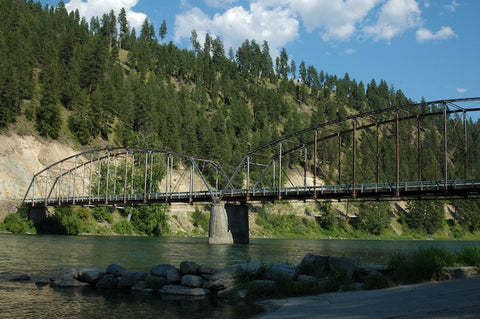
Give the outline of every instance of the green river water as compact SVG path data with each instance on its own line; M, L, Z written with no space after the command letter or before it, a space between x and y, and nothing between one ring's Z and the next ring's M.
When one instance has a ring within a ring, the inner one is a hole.
M61 236L0 234L0 317L5 318L216 318L242 318L254 316L263 310L254 304L209 298L198 300L166 297L154 294L144 294L104 291L87 288L61 289L44 286L37 286L33 283L10 282L11 278L23 274L29 275L33 278L48 277L72 268L105 268L113 262L125 266L129 271L142 270L149 271L151 265L169 263L178 267L181 262L185 260L220 268L233 264L249 261L262 261L268 264L278 264L282 263L297 264L308 253L356 258L358 264L386 264L389 255L395 252L416 250L420 247L441 247L451 251L459 251L468 246L476 246L480 242L468 241L394 241L372 240L309 240L287 239L251 239L250 245L208 245L206 238L172 238L97 236Z

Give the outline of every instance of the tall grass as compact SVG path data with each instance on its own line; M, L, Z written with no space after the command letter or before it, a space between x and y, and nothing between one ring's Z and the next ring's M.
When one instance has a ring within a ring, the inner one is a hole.
M444 274L442 270L444 267L455 266L480 266L480 247L469 247L458 253L453 253L441 248L421 248L412 254L398 253L393 254L390 258L389 263L393 270L393 278L396 282L408 284L441 279Z

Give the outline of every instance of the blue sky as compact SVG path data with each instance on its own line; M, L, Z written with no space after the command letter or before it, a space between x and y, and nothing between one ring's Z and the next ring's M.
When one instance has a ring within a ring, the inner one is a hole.
M205 33L222 38L227 50L230 46L235 50L246 39L255 39L259 44L267 39L273 58L283 47L298 66L302 61L330 74L343 77L347 71L350 77L367 84L373 78L378 82L383 79L415 101L444 99L480 96L480 20L478 16L480 9L480 1L476 0L197 0L65 0L67 9L72 10L78 8L89 22L91 16L99 16L113 9L117 14L123 6L127 11L131 27L139 27L146 17L155 26L157 33L162 21L166 20L168 32L166 41L171 41L180 47L190 48L190 33L194 28L202 40ZM56 5L59 1L42 0L44 4Z

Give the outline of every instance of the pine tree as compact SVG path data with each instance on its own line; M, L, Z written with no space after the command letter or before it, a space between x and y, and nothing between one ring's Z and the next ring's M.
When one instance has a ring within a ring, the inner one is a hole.
M167 33L167 25L165 20L163 20L161 25L159 29L159 35L162 41L164 41Z

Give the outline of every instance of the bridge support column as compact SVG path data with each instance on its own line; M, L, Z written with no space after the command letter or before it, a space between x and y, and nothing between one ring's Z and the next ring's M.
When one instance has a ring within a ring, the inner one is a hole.
M229 227L227 212L226 212L224 204L220 203L214 203L211 207L209 226L209 244L233 244L233 237Z
M209 227L209 244L249 244L249 239L248 207L243 204L238 205L231 204L214 203L211 208L211 211Z

